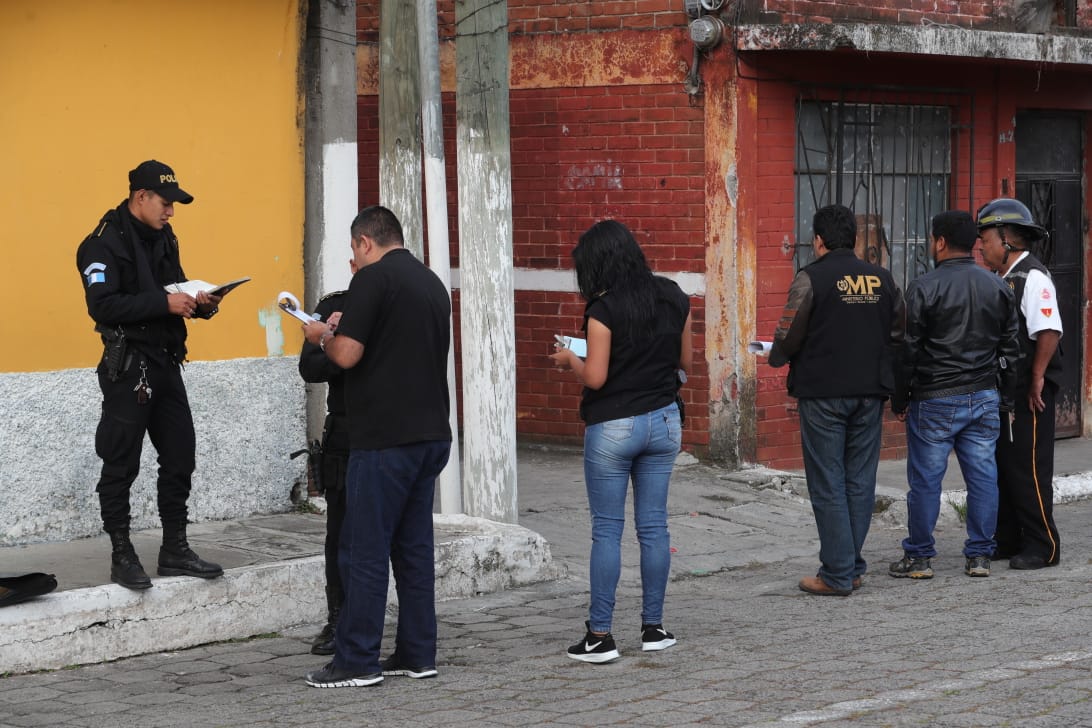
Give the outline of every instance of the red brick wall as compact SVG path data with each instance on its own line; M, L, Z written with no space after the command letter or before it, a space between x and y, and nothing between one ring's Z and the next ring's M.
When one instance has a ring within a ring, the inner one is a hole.
M379 132L378 95L360 95L357 100L358 183L358 208L361 209L369 205L377 204L379 197L379 182L378 175L379 161L378 146Z
M525 35L545 33L563 33L633 29L643 30L685 27L688 22L682 0L509 0L507 9L509 33ZM379 28L379 0L358 3L358 31L362 41L374 40ZM455 23L454 0L438 0L437 5L439 30L442 37L453 37Z
M680 87L660 85L513 90L511 94L514 257L516 268L572 270L570 254L580 234L597 221L611 216L631 228L656 272L702 272L704 268L704 143L702 109L691 106ZM577 334L582 324L583 304L577 294L523 291L516 294L517 396L518 432L553 439L583 435L576 408L581 390L570 374L553 371L547 358L554 333ZM684 443L700 448L708 442L706 407L708 384L704 358L703 299L693 297L696 364L684 396L690 403Z
M810 241L795 240L794 153L796 141L796 105L799 86L793 83L760 83L757 107L756 179L757 225L756 330L759 338L771 339L794 275L793 251L784 244ZM961 97L961 106L953 109L953 121L967 126L973 124L974 165L972 171L972 135L962 135L954 154L951 208L973 209L998 193L994 193L998 131L995 110L988 101L995 77L953 69L942 61L924 60L909 67L896 60L875 59L865 68L856 58L829 58L824 64L816 63L814 54L782 54L762 68L764 74L784 78L794 68L796 77L816 83L835 83L852 75L855 84L932 86L964 84L975 92L973 121L969 97ZM785 379L789 368L774 369L761 359L756 374L756 461L777 468L801 468L798 416L795 400L787 395ZM885 417L881 456L886 459L905 457L904 426L888 412ZM971 172L974 176L974 201L967 199ZM902 103L915 102L903 95L897 100ZM883 102L882 94L872 100Z
M596 0L591 2L567 0L510 0L508 4L509 32L523 34L596 31L628 29L658 29L685 26L687 19L680 0Z
M727 4L723 16L730 21L777 24L791 23L863 22L917 24L928 22L995 30L1012 30L1015 0L765 0L761 4L738 0ZM595 0L590 2L569 0L508 0L509 33L522 35L629 29L659 29L685 27L688 21L682 0ZM366 42L376 40L379 26L379 0L357 2L359 40ZM438 19L441 35L451 37L454 32L454 0L438 0ZM1077 0L1077 28L1092 31L1092 5L1084 0ZM1060 2L1054 23L1059 26L1065 25Z
M705 145L718 137L706 128L701 100L692 103L679 82L689 61L682 1L579 2L511 0L508 5L513 57L511 97L514 251L517 269L571 270L570 251L580 233L599 218L615 217L632 227L656 270L704 273L708 219L703 178L708 174ZM952 206L968 210L1001 193L1004 178L1013 181L1014 149L1004 138L1015 109L1033 98L1037 105L1090 109L1092 103L1071 89L1087 88L1086 82L1051 69L1031 79L1032 67L1009 75L981 62L841 54L751 54L738 60L757 81L758 101L752 111L758 143L739 149L740 169L755 170L739 183L747 188L748 204L738 211L740 229L755 230L755 331L760 338L771 338L793 275L792 251L784 251L784 240L795 243L794 155L796 85L783 79L876 85L975 89L975 108L958 109L960 121L975 128L973 154L966 134L957 150ZM576 413L581 389L569 375L552 371L547 358L553 334L579 332L583 305L576 293L516 291L517 429L522 437L576 443L583 430ZM763 8L765 22L820 22L825 20L919 23L924 20L974 27L993 27L1011 15L1010 0L967 2L951 0L886 0L882 2L767 0L761 4L739 2L736 7ZM755 373L755 461L777 467L800 467L797 411L785 390L786 369L774 370L761 360ZM693 296L696 368L684 393L689 407L685 446L702 454L709 441L709 379L705 363L705 299ZM364 91L360 101L361 204L376 202L378 196L376 148L378 137L374 91ZM444 101L452 266L458 266L454 107L449 74ZM360 36L365 45L377 41L378 1L358 5ZM889 416L884 424L884 458L905 455L902 425ZM453 30L453 1L440 1L441 34L449 39ZM732 60L726 55L705 60L707 71ZM1087 28L1092 18L1082 2L1081 21ZM973 172L973 194L966 192Z
M570 252L580 234L596 221L612 216L630 226L656 272L704 272L704 145L702 108L692 105L679 85L514 89L510 96L513 203L513 254L515 267L542 270L571 270ZM570 373L555 372L547 358L555 333L578 334L582 324L583 301L575 293L516 291L517 432L541 440L579 442L584 429L577 413L581 389ZM683 394L689 408L683 445L699 451L708 443L708 384L704 348L704 298L692 297L695 365ZM374 204L378 199L378 103L374 94L359 97L360 205ZM453 95L443 94L452 267L458 267L457 193L454 166L456 156Z

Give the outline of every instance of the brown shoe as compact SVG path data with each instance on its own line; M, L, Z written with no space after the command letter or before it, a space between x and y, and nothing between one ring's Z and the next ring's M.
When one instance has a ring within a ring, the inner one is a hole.
M848 596L852 593L852 590L844 590L836 589L830 586L818 576L802 578L798 584L799 589L810 594L822 596L839 596L843 597Z
M860 589L862 585L862 577L858 576L853 578L852 583L852 588L854 591Z

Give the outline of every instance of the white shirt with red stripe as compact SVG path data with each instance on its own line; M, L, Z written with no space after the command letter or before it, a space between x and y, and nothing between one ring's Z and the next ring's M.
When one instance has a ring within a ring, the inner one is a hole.
M1039 333L1045 330L1057 331L1061 335L1063 331L1055 287L1050 277L1038 270L1032 269L1027 274L1023 295L1020 304L1030 339L1036 340ZM1013 264L1013 268L1029 253L1023 252Z

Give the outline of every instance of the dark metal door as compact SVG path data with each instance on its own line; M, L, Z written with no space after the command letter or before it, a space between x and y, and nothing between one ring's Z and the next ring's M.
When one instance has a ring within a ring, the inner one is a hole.
M1016 146L1016 197L1028 206L1036 220L1051 232L1048 241L1033 251L1050 270L1057 292L1063 330L1061 346L1064 369L1062 385L1057 398L1056 437L1080 437L1082 408L1081 385L1083 368L1082 297L1083 194L1081 172L1083 126L1081 116L1054 112L1022 112L1017 115L1015 140Z

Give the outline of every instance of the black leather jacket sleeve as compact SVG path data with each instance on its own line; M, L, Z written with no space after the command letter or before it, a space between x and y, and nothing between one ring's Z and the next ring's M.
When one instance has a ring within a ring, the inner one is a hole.
M772 346L769 356L769 364L773 367L780 367L785 365L801 350L807 335L813 300L813 292L810 278L805 270L801 270L795 277L790 287L786 304L776 329Z

